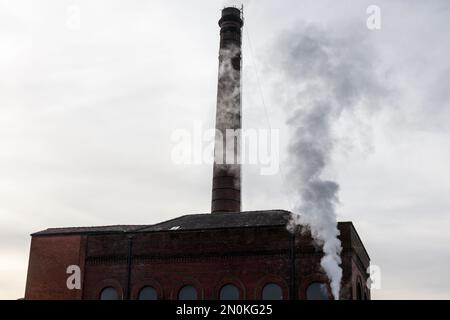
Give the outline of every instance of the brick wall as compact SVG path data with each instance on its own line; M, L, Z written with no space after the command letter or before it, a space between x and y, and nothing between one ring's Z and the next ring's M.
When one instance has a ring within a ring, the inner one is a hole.
M66 272L68 266L73 265L78 265L81 269L83 275L85 258L84 255L84 248L86 237L75 235L69 236L61 236L33 237L31 243L29 262L25 295L25 299L51 299L55 300L62 299L81 299L81 290L68 290L66 282L69 275Z

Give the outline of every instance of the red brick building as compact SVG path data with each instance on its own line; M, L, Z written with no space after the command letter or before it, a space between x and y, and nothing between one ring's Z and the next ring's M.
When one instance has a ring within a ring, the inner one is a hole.
M328 280L320 266L322 255L321 248L315 245L307 230L288 231L287 226L290 220L291 213L279 210L250 212L241 212L241 173L239 164L225 164L215 163L212 187L212 214L188 215L154 225L48 229L32 235L25 299L223 299L227 300L290 299L326 299L331 298ZM240 9L224 8L220 22L221 31L216 129L220 132L230 129L241 129L240 75L241 69L241 30L243 23ZM340 299L370 299L370 293L366 285L369 257L352 223L343 222L338 224L343 250L341 255L343 272ZM80 288L68 285L68 280L71 276L78 277Z
M266 288L266 298L301 299L316 298L318 283L325 284L329 293L327 277L320 268L321 248L315 247L309 234L299 231L294 234L285 229L290 217L290 212L275 210L269 211L188 215L154 225L144 226L124 226L50 229L33 234L25 299L100 299L103 291L116 292L118 299L135 299L144 298L146 293L158 299L178 299L183 290L195 291L198 299L219 299L223 288L236 293L235 298L256 300L264 298ZM342 258L343 273L341 299L370 299L370 293L365 285L367 278L366 270L369 265L369 258L355 229L350 222L339 223L343 247ZM79 265L81 272L81 289L69 290L65 282L69 276L66 271L69 265Z

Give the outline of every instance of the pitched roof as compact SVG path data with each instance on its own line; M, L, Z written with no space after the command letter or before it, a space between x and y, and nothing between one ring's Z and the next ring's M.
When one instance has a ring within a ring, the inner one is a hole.
M104 233L114 233L131 232L140 228L147 227L147 225L114 225L112 226L104 226L82 227L77 227L55 228L49 228L45 230L37 232L32 234L32 236L49 235L75 234L81 234Z
M203 214L188 215L179 217L175 219L150 226L139 230L141 232L174 230L188 230L211 229L229 228L252 227L277 226L286 225L289 220L290 212L279 210L270 210L268 211L258 211L235 213L225 213Z
M267 210L265 211L255 211L235 213L194 214L181 216L171 220L152 225L123 225L109 226L87 227L51 228L32 234L32 236L54 235L75 234L123 233L142 232L152 232L178 230L188 230L211 229L250 227L279 226L286 225L290 217L290 212L282 210Z

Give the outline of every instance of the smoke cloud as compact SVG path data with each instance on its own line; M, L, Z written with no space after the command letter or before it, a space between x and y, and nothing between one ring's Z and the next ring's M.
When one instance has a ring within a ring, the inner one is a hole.
M241 111L240 68L240 60L241 52L240 48L231 44L228 48L221 49L219 55L219 68L217 106L216 123L215 162L221 170L224 170L230 173L240 171L240 167L234 165L240 163L240 156L238 150L240 147Z
M289 116L290 139L288 149L288 175L292 192L294 197L293 214L290 228L300 224L308 227L315 242L322 247L324 255L321 261L321 266L328 276L334 298L339 299L342 274L340 253L342 249L337 226L336 207L339 203L338 191L339 187L338 183L325 178L324 174L329 169L332 153L339 140L334 130L334 125L338 123L344 112L352 112L361 108L372 109L377 105L378 97L384 93L376 74L373 62L373 50L367 37L362 33L355 32L355 28L348 27L343 30L328 30L313 26L302 26L286 33L276 43L275 55L272 59L279 77L278 93L280 97L284 97L284 104Z

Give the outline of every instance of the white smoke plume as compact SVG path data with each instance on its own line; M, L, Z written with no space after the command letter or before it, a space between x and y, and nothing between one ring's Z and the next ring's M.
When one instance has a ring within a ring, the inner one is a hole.
M364 34L355 33L355 28L325 30L312 26L301 26L293 31L285 33L276 43L275 56L271 57L280 82L278 94L285 98L286 109L289 114L288 124L291 131L289 146L288 175L295 201L293 208L292 224L308 226L313 238L322 248L324 253L321 264L329 279L332 292L335 299L339 299L342 274L340 253L342 249L337 224L336 206L339 202L338 194L339 188L338 184L325 178L324 173L329 167L333 150L337 141L333 126L337 123L344 111L354 111L358 108L371 108L383 93L382 88L374 71L373 58L373 50Z
M216 125L216 143L215 156L216 164L226 164L221 168L228 171L238 170L239 166L233 166L227 164L236 164L240 162L238 149L240 146L241 110L241 92L240 88L241 76L240 69L238 68L241 51L237 46L231 45L230 47L220 50L219 67Z
M229 175L234 177L234 188L239 191L241 187L240 174L241 176L241 159L240 155L241 131L241 73L240 69L241 49L235 45L231 45L226 48L221 49L219 53L218 91L217 100L216 126L214 155L215 163L214 172L220 172L220 175Z
M241 110L240 102L241 96L241 70L234 65L240 63L235 60L240 60L241 50L237 46L231 45L230 47L220 50L219 55L219 66L218 79L219 77L217 104L218 102L218 122L223 124L225 128L234 128L236 124L240 124L240 118L236 119L236 114L240 114Z

